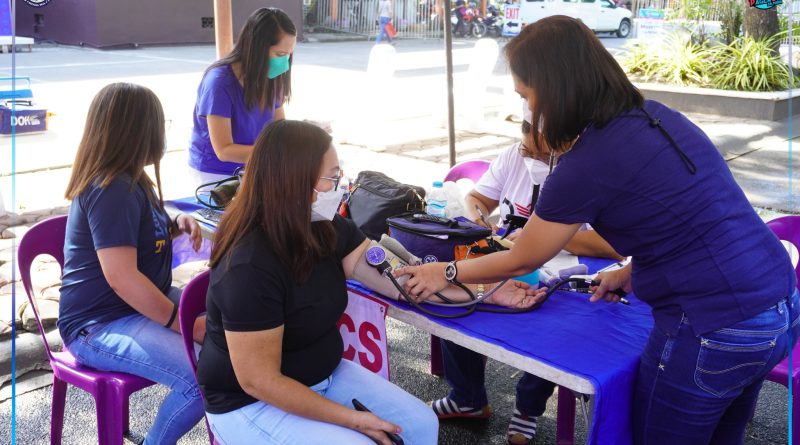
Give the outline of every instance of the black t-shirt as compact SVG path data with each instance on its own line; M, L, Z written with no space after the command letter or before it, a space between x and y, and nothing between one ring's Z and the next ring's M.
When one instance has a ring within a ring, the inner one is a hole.
M276 257L264 232L256 228L231 250L229 259L225 257L211 272L207 303L207 317L206 336L199 359L197 377L205 398L205 411L218 414L232 411L257 401L241 388L234 373L224 331L263 331L284 325L281 373L311 387L327 378L339 364L343 351L343 342L336 324L347 306L346 278L341 260L362 243L365 237L353 223L337 215L332 222L337 235L335 255L317 261L307 282L296 284L288 270Z

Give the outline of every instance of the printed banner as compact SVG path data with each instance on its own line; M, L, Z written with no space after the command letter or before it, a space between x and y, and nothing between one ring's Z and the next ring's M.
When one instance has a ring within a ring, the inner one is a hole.
M348 305L338 324L344 343L343 358L350 360L375 373L389 380L388 348L385 319L388 309L388 304L378 299L348 287Z

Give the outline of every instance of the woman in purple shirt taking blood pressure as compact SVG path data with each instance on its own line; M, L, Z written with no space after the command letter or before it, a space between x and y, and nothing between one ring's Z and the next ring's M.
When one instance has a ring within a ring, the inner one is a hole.
M352 222L336 214L343 195L338 157L329 135L310 123L285 120L268 125L256 141L252 159L247 165L239 196L233 201L221 221L216 234L207 302L207 334L199 360L197 376L203 393L208 419L217 441L222 444L305 444L390 445L390 434L398 434L406 445L435 445L438 438L438 420L422 402L386 380L343 358L343 339L336 324L349 304L345 279L355 279L386 296L396 298L400 291L364 258L369 250L377 248ZM490 297L493 304L516 308L528 308L541 293L520 282L510 282ZM447 298L466 302L467 294L454 287L444 292ZM357 412L353 398L366 405L373 413Z
M210 182L231 176L236 168L242 166L246 162L253 150L253 143L261 131L269 122L285 119L283 105L291 97L291 61L296 42L296 28L287 14L278 8L262 8L255 11L247 20L231 53L208 68L200 84L194 113L189 160L197 185Z
M410 276L405 288L422 301L451 282L488 282L529 273L548 261L569 241L583 223L589 223L619 253L633 259L624 269L598 275L601 281L590 301L620 301L612 291L622 287L652 307L655 324L642 355L633 398L634 444L740 444L766 374L787 355L798 336L798 297L795 274L787 252L751 207L711 140L682 114L654 101L645 101L595 35L579 20L555 15L528 26L505 47L516 90L527 101L535 122L542 122L541 131L531 125L536 150L558 161L542 187L535 211L511 250L457 263L437 263L405 268L396 274Z

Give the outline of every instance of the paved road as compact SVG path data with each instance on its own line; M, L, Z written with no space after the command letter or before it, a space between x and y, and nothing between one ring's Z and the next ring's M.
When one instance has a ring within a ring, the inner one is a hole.
M435 109L442 109L444 59L441 41L399 41L395 81L376 99L359 95L371 46L371 42L303 43L296 49L294 71L295 95L287 113L290 117L327 118L349 130L337 133L338 140L351 139L339 148L346 167L352 171L367 169L384 171L404 182L423 184L446 173L446 147ZM214 50L210 45L144 48L104 51L41 44L32 53L17 54L17 74L32 76L36 98L56 114L48 133L17 138L17 169L33 172L18 177L18 202L29 210L63 204L62 194L70 169L61 167L71 164L90 98L106 83L121 80L138 82L156 90L173 122L164 169L166 186L176 197L184 193L185 149L195 92L202 71L213 60ZM692 116L720 145L740 183L752 184L754 203L778 202L774 196L786 196L785 139L786 123L752 122L705 116ZM487 422L449 422L442 427L441 444L502 444L514 394L515 370L490 360L488 370L491 399L497 414ZM427 374L427 335L399 323L389 322L393 380L424 400L443 396L447 385ZM778 385L766 384L746 444L762 445L786 443L786 390ZM20 444L47 443L49 419L49 387L19 398ZM488 134L460 132L460 152L465 156L488 156L496 153L516 135L518 126L492 117ZM83 392L70 390L64 443L93 443L93 403ZM489 105L495 110L518 111L519 99L505 97L509 80L502 57L495 67L489 86ZM142 432L148 425L164 391L155 387L135 399L132 408L134 431ZM11 142L0 138L0 192L9 197ZM456 73L466 72L473 41L455 41L454 50ZM540 436L535 443L554 442L554 408L551 404L540 426ZM10 402L0 403L0 425L9 424ZM624 40L602 36L603 44L617 52ZM185 443L203 443L203 433L199 427ZM9 67L12 55L0 55L0 66ZM0 443L8 443L8 429L1 428ZM11 74L9 69L0 69L0 76ZM384 124L369 119L375 114Z

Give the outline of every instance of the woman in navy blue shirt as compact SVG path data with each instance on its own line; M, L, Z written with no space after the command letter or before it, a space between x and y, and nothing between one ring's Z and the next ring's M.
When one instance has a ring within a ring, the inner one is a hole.
M601 283L590 300L618 301L620 297L609 291L622 288L652 306L655 325L641 358L634 399L634 441L639 444L742 444L744 431L766 374L785 357L797 338L797 280L786 250L753 210L715 146L701 130L681 114L657 102L645 101L595 35L578 20L556 15L530 25L505 47L517 92L527 101L537 125L532 126L536 155L552 156L558 162L543 186L535 211L511 250L457 263L437 263L405 269L401 274L412 275L405 286L421 300L452 281L487 282L528 273L548 261L571 239L582 223L588 223L623 256L632 256L632 263L621 270L600 275Z
M190 234L195 250L200 247L200 228L190 216L181 214L172 222L164 209L160 186L160 162L165 145L164 113L160 102L151 90L134 84L116 83L104 87L92 101L65 198L72 200L67 221L58 327L65 345L79 363L101 370L123 372L143 377L167 386L170 390L160 407L144 443L148 445L173 445L203 417L202 398L191 368L187 360L176 317L181 289L172 288L172 262L171 236L177 229ZM205 316L195 322L194 339L201 343L205 332ZM151 180L143 168L152 164L156 181Z

